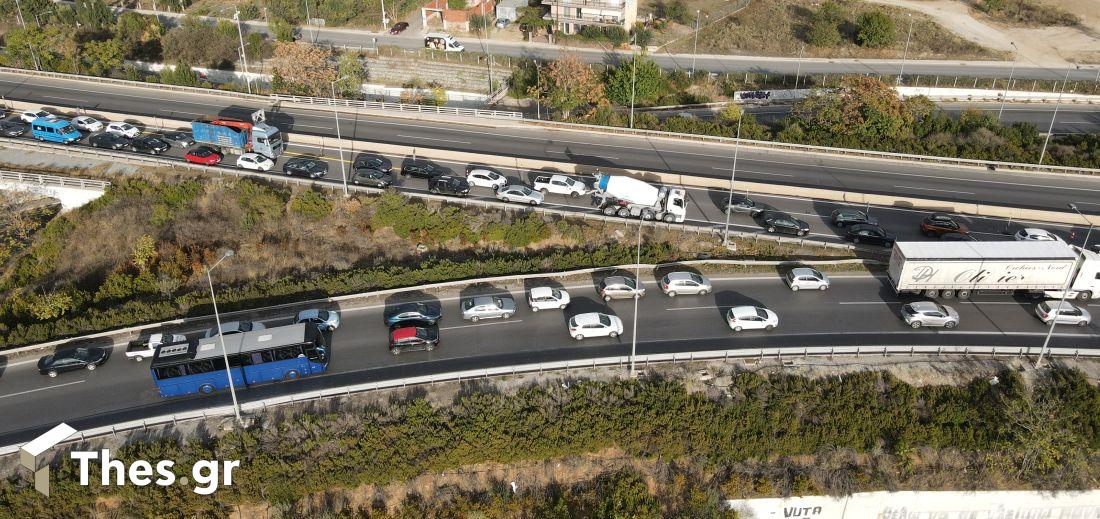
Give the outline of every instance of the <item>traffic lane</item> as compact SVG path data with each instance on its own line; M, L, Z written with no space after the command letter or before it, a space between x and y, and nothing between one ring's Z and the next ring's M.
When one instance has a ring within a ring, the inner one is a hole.
M644 169L668 172L680 172L712 177L725 177L729 162L722 156L715 157L716 149L732 155L732 146L710 143L704 144L665 139L641 139L611 134L581 133L510 125L506 133L482 129L473 130L456 123L393 120L382 117L344 114L342 124L355 123L354 131L347 135L407 146L419 143L436 148L465 151L494 152L509 156L566 161L598 167ZM740 178L755 181L886 194L935 195L952 201L995 202L1022 207L1064 209L1064 200L1096 195L1096 180L1067 177L1045 177L1043 183L1023 182L999 172L995 180L988 179L988 172L959 168L907 164L867 169L867 160L785 153L747 148L741 151ZM335 134L327 112L295 111L281 119L278 112L271 114L272 122L286 130L301 124L303 133L326 135ZM223 115L244 117L257 106L235 107L238 99L190 101L185 110L170 109L185 114L209 114L211 105ZM58 87L47 85L25 86L26 78L22 78L8 97L33 99ZM118 111L132 112L135 106L127 99L121 103L108 92L102 91L91 95ZM64 97L46 97L59 100L67 107L86 94L84 86L68 87ZM148 97L142 92L125 94L129 97ZM197 94L188 94L188 99L197 99ZM135 89L111 85L115 89ZM201 111L190 105L203 105Z

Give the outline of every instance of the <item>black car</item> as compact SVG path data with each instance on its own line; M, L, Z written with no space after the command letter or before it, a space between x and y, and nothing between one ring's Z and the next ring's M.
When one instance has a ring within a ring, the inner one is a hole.
M303 157L305 158L296 158L288 160L283 166L283 173L289 175L305 176L311 178L317 178L324 177L328 172L328 163L315 158Z
M392 164L390 160L379 155L372 155L364 154L357 157L353 163L353 169L370 169L387 173L392 171Z
M83 347L70 350L61 351L41 357L38 363L38 369L40 373L51 377L55 377L62 372L82 369L93 370L107 360L108 354L106 349L97 347Z
M431 351L439 344L439 331L437 326L423 322L408 322L391 329L389 348L391 353L396 355L406 351Z
M169 141L177 144L181 146L188 147L196 144L191 132L183 131L172 131L164 133L164 138Z
M878 219L860 210L849 208L839 208L831 212L831 221L838 227L843 228L850 225L869 224L874 225L878 225Z
M18 137L23 135L28 129L27 125L18 121L2 121L0 124L0 134L7 137Z
M156 155L166 152L170 149L170 145L165 141L153 136L143 136L130 140L129 147L131 151L145 153Z
M404 322L422 321L434 325L441 317L441 309L438 305L420 302L412 302L408 303L402 303L388 309L384 314L384 318L387 325L392 327Z
M384 172L369 168L353 168L351 180L354 185L363 185L380 188L386 188L393 184L393 175L388 172Z
M726 214L735 213L741 213L748 214L754 218L766 209L762 205L757 203L745 195L739 195L735 194L731 197L727 197L727 206L725 210Z
M470 191L470 185L466 179L460 177L448 175L442 175L431 179L429 182L429 192L436 194L446 194L466 197Z
M856 224L848 227L846 233L846 239L856 244L864 243L883 246L884 247L892 247L896 239L896 235L877 225L869 224Z
M792 216L786 213L777 211L766 211L759 214L766 230L771 233L781 233L794 234L798 236L804 236L809 233L810 228L807 223Z
M90 145L97 148L106 148L116 150L126 148L130 146L130 139L114 133L105 133L93 134L89 139Z
M401 173L402 176L410 176L429 179L449 173L447 169L432 162L424 160L407 160L402 164Z

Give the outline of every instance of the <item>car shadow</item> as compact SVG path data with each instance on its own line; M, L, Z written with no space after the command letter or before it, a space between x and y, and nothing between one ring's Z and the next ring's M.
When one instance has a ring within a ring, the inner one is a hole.
M714 293L715 308L724 323L726 318L726 313L730 308L738 306L749 306L768 307L757 299L744 293L734 290L722 290Z

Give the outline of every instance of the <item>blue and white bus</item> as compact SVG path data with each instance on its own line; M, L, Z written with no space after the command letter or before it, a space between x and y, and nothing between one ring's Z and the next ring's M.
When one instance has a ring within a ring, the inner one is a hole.
M237 389L258 384L295 379L325 372L328 364L328 356L324 336L315 325L304 323L226 335L224 339L234 384ZM150 367L153 379L162 397L175 397L198 393L209 394L228 388L229 382L218 335L192 343L165 344L158 347Z
M52 115L47 117L40 117L34 120L31 124L32 136L39 141L47 141L68 144L74 143L82 137L82 134L67 120Z

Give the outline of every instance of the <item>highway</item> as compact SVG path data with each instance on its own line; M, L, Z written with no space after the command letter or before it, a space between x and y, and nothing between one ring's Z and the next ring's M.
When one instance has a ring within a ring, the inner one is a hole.
M627 299L604 304L594 289L602 275L574 277L563 284L573 298L567 310L532 312L526 306L524 290L547 282L532 280L509 287L472 285L455 292L437 294L414 292L340 308L343 325L331 335L332 360L328 374L298 381L241 390L242 401L368 381L495 366L630 354L633 302ZM792 293L775 273L744 275L713 274L714 292L706 296L668 297L660 293L652 273L643 273L642 281L648 292L640 301L638 320L639 354L782 346L989 345L1006 348L1040 346L1047 329L1033 314L1033 299L996 296L951 303L961 315L961 325L954 330L910 329L897 315L900 301L883 278L860 273L834 274L831 290ZM0 445L24 441L61 420L81 429L132 419L230 403L227 395L165 400L156 395L147 364L127 360L117 347L108 362L97 370L64 373L53 380L37 373L35 358L22 358L4 365L0 379ZM389 353L382 313L387 306L410 300L437 302L442 305L441 344L434 352L409 352L396 356ZM510 320L462 321L459 316L459 298L477 294L497 294L507 292L515 298L520 309ZM574 314L592 311L612 313L623 319L625 334L617 339L587 339L579 343L566 334L566 320ZM773 332L754 331L732 332L723 320L724 310L737 305L763 305L777 312L781 323ZM1095 323L1087 327L1058 326L1052 346L1095 348L1100 330ZM296 309L257 318L269 326L289 323ZM173 331L194 338L201 334L201 327ZM1100 304L1092 303L1090 310L1100 313Z
M728 178L735 148L728 145L542 128L523 123L486 120L469 124L345 113L340 118L342 136L365 141L566 162L595 167L614 173L619 168L681 173L716 178ZM990 172L984 169L892 162L763 150L744 146L739 153L737 176L738 180L868 193L932 198L942 200L1064 211L1067 202L1095 199L1100 191L1100 179L1088 176ZM336 136L331 111L308 108L271 107L268 103L212 94L191 94L129 86L0 74L0 92L5 98L39 103L46 107L77 107L93 113L100 110L187 120L203 115L242 117L259 108L274 109L268 120L284 131L317 135ZM1090 206L1085 210L1098 211L1100 206Z
M649 56L660 66L667 69L691 69L694 61L695 68L712 72L745 72L771 74L866 74L895 75L902 71L901 59L872 59L816 58L708 55L675 54L663 52ZM943 60L907 60L903 70L911 76L1006 77L1011 73L1014 78L1061 80L1066 74L1066 68L1018 64L1012 72L1012 62ZM615 64L631 56L631 52L619 50L551 45L543 42L518 42L480 39L466 37L458 39L469 51L487 53L494 55L543 60L553 60L568 52L589 63ZM420 49L424 47L423 36L411 28L400 35L343 28L301 27L303 41L357 48L371 48L380 45L388 45L406 49ZM1071 71L1069 78L1075 80L1096 80L1097 66L1084 65ZM265 22L249 21L241 23L250 32L265 34L273 38ZM158 11L157 16L168 26L174 26L182 15ZM148 14L152 11L138 11Z

